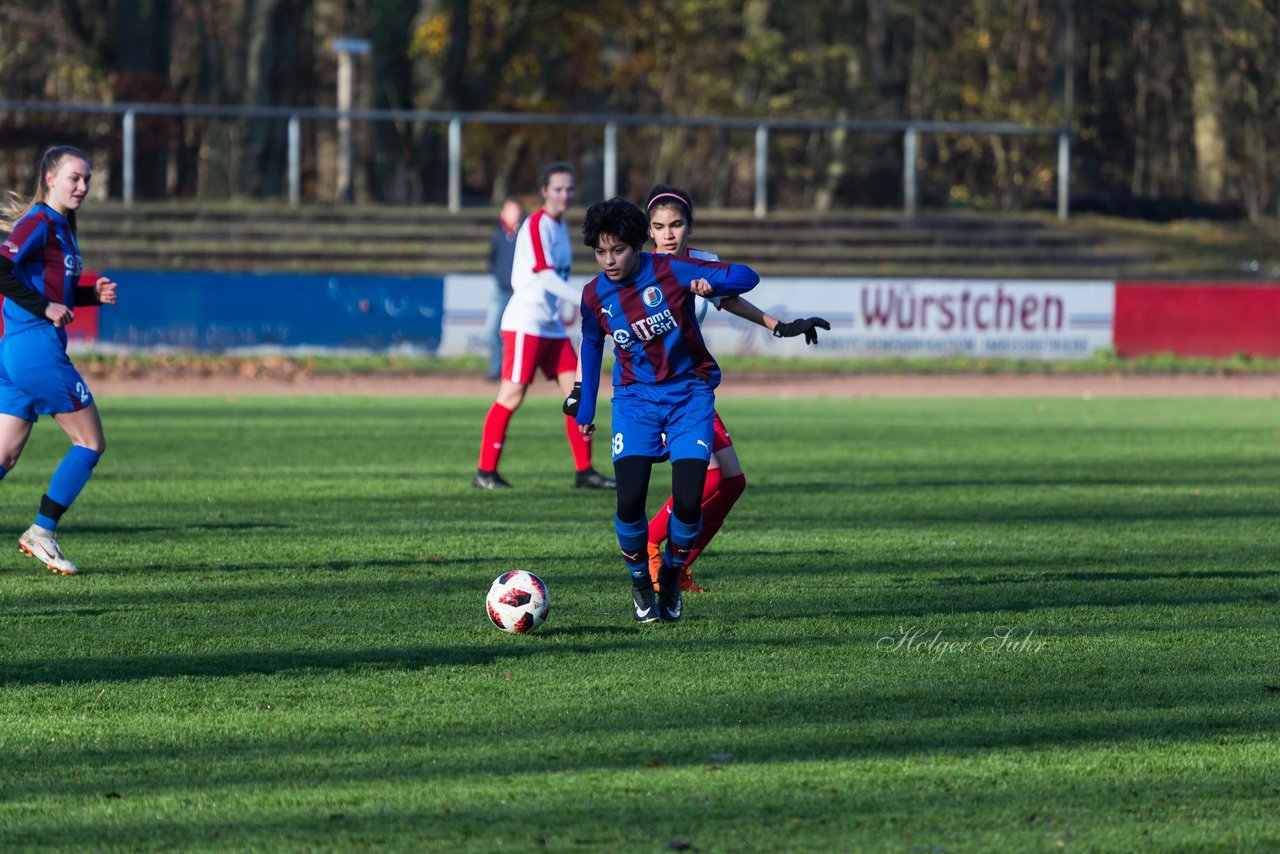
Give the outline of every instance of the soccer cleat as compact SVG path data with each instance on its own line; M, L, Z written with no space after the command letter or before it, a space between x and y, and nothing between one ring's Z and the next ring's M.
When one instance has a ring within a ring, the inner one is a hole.
M44 562L49 570L62 575L74 575L79 573L78 567L64 557L57 542L54 532L33 524L21 536L19 542L19 550Z
M651 579L654 583L655 591L660 591L661 585L659 578L660 570L663 564L663 547L657 544L649 543L648 548L649 571ZM681 567L679 579L681 592L706 593L706 589L697 583L692 576L690 567L686 565Z
M680 587L683 592L703 593L708 592L694 580L689 565L681 566L680 577Z
M508 489L513 488L511 484L504 479L495 471L491 471L477 470L472 484L475 488L491 490L500 489Z
M576 472L575 477L575 488L602 489L616 489L616 481L600 474L590 467L584 470Z
M650 585L641 586L633 583L633 614L635 621L643 623L650 623L659 620L658 607L655 602L654 591Z
M660 589L658 596L658 618L665 622L675 622L681 618L682 608L682 597L679 580L680 569L664 563L661 568L659 585Z

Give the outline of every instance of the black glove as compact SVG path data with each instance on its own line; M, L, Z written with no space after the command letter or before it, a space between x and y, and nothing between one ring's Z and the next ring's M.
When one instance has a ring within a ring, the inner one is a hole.
M807 345L816 344L818 339L817 329L830 330L831 326L828 321L820 317L798 319L786 322L778 322L773 331L774 337L780 338L795 337L803 334Z
M577 416L581 400L582 384L579 382L574 384L569 396L565 400L562 406L562 410L565 415L572 417Z

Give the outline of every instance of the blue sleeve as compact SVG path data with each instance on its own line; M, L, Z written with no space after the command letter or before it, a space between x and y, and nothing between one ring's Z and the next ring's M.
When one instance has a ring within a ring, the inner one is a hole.
M712 285L714 297L725 297L741 295L753 289L759 283L759 276L753 269L744 265L712 262L699 263L691 259L681 258L672 258L669 263L672 272L680 282L686 285L699 278L705 279Z
M580 307L582 336L580 350L582 374L582 396L576 420L579 425L591 424L594 420L602 366L604 334L601 326L588 307L584 298Z

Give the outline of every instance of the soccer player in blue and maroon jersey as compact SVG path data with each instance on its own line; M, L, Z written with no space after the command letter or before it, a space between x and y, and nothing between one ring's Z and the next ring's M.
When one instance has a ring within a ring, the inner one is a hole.
M62 555L55 533L58 521L84 487L105 448L102 424L91 392L67 356L65 326L74 320L74 306L116 303L116 284L104 276L81 286L82 262L76 238L76 213L88 193L92 170L85 152L67 145L47 149L42 158L33 197L11 204L0 219L0 225L12 231L0 246L0 293L3 297L4 336L0 341L0 479L17 463L39 415L51 415L73 444L55 472L34 521L19 541L19 548L61 575L75 575L79 569Z
M583 433L592 434L605 338L613 342L612 454L617 484L616 534L633 586L633 616L640 622L679 620L682 611L679 571L695 543L701 524L701 497L713 440L714 390L720 379L720 369L705 346L695 312L693 282L703 282L712 296L725 297L746 293L760 280L750 267L641 252L648 235L648 218L638 207L620 198L591 205L583 224L584 243L593 249L602 273L586 285L582 298L581 386L566 401L566 412L573 411ZM665 558L659 574L660 590L656 604L646 551L648 528L645 505L653 461L668 452L672 466L672 503Z

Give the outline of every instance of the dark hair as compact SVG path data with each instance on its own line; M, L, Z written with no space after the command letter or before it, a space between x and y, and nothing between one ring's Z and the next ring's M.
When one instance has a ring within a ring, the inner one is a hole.
M688 193L682 189L677 187L659 184L654 186L650 192L645 207L646 213L651 214L654 207L670 205L681 209L688 226L692 227L694 218L692 201Z
M547 188L551 179L554 175L564 173L568 174L576 180L576 172L572 166L564 162L556 162L548 165L542 171L540 187L543 189Z
M587 208L582 228L584 245L595 249L602 235L614 236L619 241L639 250L648 237L648 222L645 213L633 203L617 197L596 203Z

